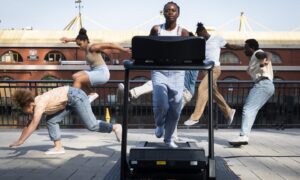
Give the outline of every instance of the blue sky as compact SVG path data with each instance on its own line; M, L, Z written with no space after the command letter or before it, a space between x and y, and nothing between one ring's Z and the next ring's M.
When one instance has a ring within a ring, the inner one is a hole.
M190 31L194 31L196 23L201 20L206 26L214 27L217 30L222 30L226 31L237 30L239 25L238 18L242 10L248 18L250 26L256 31L262 31L268 29L275 31L289 31L297 29L300 32L300 0L209 0L205 1L201 0L174 0L181 8L181 13L178 22ZM84 26L89 30L100 30L105 28L115 30L128 30L138 26L137 30L150 30L152 25L160 23L161 20L157 17L167 0L82 0L82 13L84 17ZM75 6L75 0L1 0L0 21L0 29L14 28L18 29L32 26L34 29L43 30L61 30L77 15L78 10Z

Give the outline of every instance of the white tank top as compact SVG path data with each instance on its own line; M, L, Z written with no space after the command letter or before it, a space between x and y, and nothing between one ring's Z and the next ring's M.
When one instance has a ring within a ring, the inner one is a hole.
M158 32L158 36L181 36L182 32L182 28L177 24L176 26L173 30L169 31L168 32L165 28L165 24L161 24L160 26L159 24Z
M168 32L165 28L165 24L161 24L160 26L159 24L158 32L158 36L181 36L182 34L182 28L177 24L175 28L173 30L169 31ZM180 70L155 70L152 72L156 72L156 71L164 73L174 72L175 73L184 73L184 71Z

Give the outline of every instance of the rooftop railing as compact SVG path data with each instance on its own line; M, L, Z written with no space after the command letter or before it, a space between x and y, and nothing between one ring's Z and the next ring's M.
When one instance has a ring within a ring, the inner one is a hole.
M263 107L257 115L254 127L269 127L281 129L285 128L300 127L300 81L274 81L275 87L275 93ZM53 88L67 85L71 86L73 81L67 80L48 80L30 81L8 80L0 80L0 127L15 127L17 128L25 126L29 121L31 117L21 112L14 104L12 100L12 95L17 88L30 88L35 95L41 94ZM91 105L94 113L97 119L108 120L113 123L122 121L123 95L117 91L118 84L124 81L111 80L107 83L93 88L100 96ZM218 81L219 90L231 107L237 109L232 127L240 127L241 121L242 109L249 91L253 85L253 81ZM154 127L152 107L152 94L150 93L130 102L129 109L129 127L140 128L150 128ZM60 125L65 128L82 128L83 124L78 117L71 113L62 121ZM223 128L227 127L227 121L218 107L214 102L213 115L216 128ZM196 94L192 100L183 108L179 123L179 127L184 127L183 123L190 115L193 112L196 101ZM206 109L198 124L192 127L201 127L206 128L207 114ZM141 85L146 81L131 81L130 88ZM45 120L43 119L39 126L45 126Z

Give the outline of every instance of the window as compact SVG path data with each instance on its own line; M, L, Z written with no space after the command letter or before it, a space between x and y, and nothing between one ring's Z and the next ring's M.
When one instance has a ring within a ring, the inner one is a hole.
M281 64L282 62L282 61L279 55L273 52L271 52L272 56L272 63L275 64Z
M238 55L236 55L231 52L225 52L221 54L220 59L221 64L240 64L240 61L238 57L236 56Z
M2 76L1 75L0 80L12 80L14 79L8 76Z
M23 62L23 58L22 57L19 53L15 51L10 50L6 52L1 56L1 62L15 63L16 62Z
M59 62L63 60L66 60L65 56L60 52L58 51L51 51L45 56L44 60L50 62Z
M60 79L56 77L51 75L47 75L43 77L42 80L57 80Z

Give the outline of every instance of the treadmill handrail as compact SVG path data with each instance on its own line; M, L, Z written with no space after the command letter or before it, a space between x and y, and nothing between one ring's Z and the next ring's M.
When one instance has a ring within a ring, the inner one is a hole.
M212 61L204 62L202 66L196 65L195 66L189 65L180 65L172 66L148 65L138 65L134 64L134 60L125 60L123 61L124 67L125 69L132 70L208 70L213 68L214 66L214 62Z

